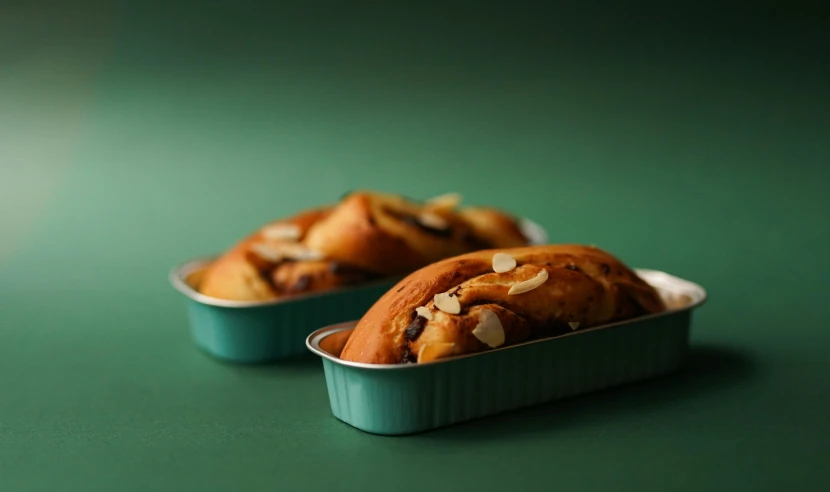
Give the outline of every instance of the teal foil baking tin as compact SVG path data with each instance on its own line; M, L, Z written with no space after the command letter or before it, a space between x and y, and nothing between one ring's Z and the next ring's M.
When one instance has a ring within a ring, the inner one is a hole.
M339 360L339 353L356 321L320 329L307 338L307 347L322 358L331 408L335 417L363 431L385 435L411 434L593 391L600 390L670 373L680 368L688 353L692 311L704 303L707 295L702 287L662 272L650 270L637 270L638 275L655 287L671 308L665 312L481 353L440 360L424 364L392 365L372 365Z
M203 295L194 288L192 279L209 264L211 259L201 259L188 262L172 271L169 277L173 286L186 297L190 334L196 345L205 352L217 358L236 363L260 363L307 354L305 342L307 336L314 328L342 321L361 317L371 305L400 279L395 278L355 287L334 290L265 302L226 301Z
M400 276L361 285L302 295L270 301L231 301L213 298L200 293L195 289L200 274L214 258L194 259L174 269L169 274L170 283L186 297L190 333L195 344L205 352L222 360L239 363L262 363L300 355L309 355L306 346L306 337L317 328L348 320L358 319L388 290L401 280ZM523 232L532 244L545 244L548 236L541 226L527 219L521 219L520 224Z

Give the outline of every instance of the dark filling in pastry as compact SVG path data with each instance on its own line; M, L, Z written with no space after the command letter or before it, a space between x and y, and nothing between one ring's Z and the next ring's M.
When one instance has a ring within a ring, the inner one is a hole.
M400 363L404 364L417 362L417 355L411 352L410 343L417 340L423 331L427 322L427 319L419 315L414 310L412 313L412 320L405 330L404 335L404 349Z
M470 230L462 229L458 234L458 239L468 244L472 251L477 250L488 249L492 247L492 244L488 242L481 239L473 234Z
M444 238L454 238L461 242L466 243L471 251L489 248L493 246L488 242L481 239L476 236L467 227L453 227L451 223L445 228L440 228L432 227L421 222L417 216L398 212L393 210L385 209L385 212L412 227L420 230L434 236Z
M324 288L319 285L322 281L326 288L342 286L351 286L382 278L383 276L351 265L333 261L329 263L327 271L320 271L322 275L302 274L293 282L276 282L275 273L280 266L294 261L289 259L283 263L273 264L257 260L250 263L256 268L261 279L267 283L277 294L296 294L318 290ZM334 276L333 280L325 278L326 274Z
M452 236L452 228L448 227L444 229L434 228L424 224L416 217L409 215L399 215L398 218L408 225L416 227L425 232L440 237L448 237Z
M402 358L400 363L402 364L417 363L417 355L412 353L408 344L408 342L404 347Z
M405 331L405 337L407 341L414 341L418 339L424 329L427 322L427 319L421 316L417 315L407 327Z
M309 288L311 281L311 276L307 275L303 275L299 277L299 278L293 286L291 286L291 292L302 292Z

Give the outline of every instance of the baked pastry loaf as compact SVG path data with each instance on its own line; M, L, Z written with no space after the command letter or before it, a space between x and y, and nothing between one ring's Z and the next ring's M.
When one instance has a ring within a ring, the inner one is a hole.
M220 299L247 301L268 301L291 295L319 291L356 284L383 277L402 275L435 261L467 252L494 247L505 248L529 244L516 220L503 212L486 208L458 208L460 199L456 194L445 195L424 203L418 203L396 195L361 191L348 194L338 204L304 212L289 218L272 222L241 241L215 261L204 272L197 289L203 294Z
M654 289L612 255L597 248L577 245L547 245L497 250L480 251L440 261L412 273L384 295L359 321L340 355L343 360L373 364L421 363L456 355L474 353L542 337L551 336L664 310L663 301Z

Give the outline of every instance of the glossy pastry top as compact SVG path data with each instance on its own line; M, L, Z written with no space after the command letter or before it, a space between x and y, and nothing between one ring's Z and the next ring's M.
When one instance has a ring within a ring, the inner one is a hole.
M665 306L656 291L616 258L598 248L578 245L546 245L473 252L438 262L412 273L383 296L357 324L341 354L341 358L349 361L376 364L421 363L451 356L478 352L542 337L555 335L663 310Z
M445 195L424 203L417 203L397 195L361 191L348 194L340 203L304 212L292 217L270 223L238 243L215 261L205 270L198 288L202 294L221 299L247 301L266 301L297 294L326 290L390 276L405 274L432 262L466 252L495 247L514 247L528 244L516 220L504 212L486 208L459 208L460 197L454 194Z

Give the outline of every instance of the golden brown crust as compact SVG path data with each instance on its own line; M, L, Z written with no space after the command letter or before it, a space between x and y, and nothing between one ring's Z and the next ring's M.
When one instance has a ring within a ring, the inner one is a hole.
M327 258L352 264L357 267L381 273L411 271L427 262L417 251L410 248L404 238L386 229L387 224L381 208L384 202L390 201L384 196L372 196L365 193L352 193L344 199L334 212L310 231L307 241L309 247L323 253Z
M283 220L274 221L241 241L208 267L198 288L205 295L228 300L267 301L290 295L326 290L359 283L378 278L405 274L432 262L456 255L489 247L526 244L515 220L500 211L482 208L457 210L446 204L419 204L396 195L359 191L347 195L339 204L305 212ZM296 237L284 237L273 234L273 228L296 227Z
M263 232L268 226L293 225L299 227L301 238L311 226L329 213L328 207L303 212L292 217L274 221L242 240L212 263L210 267L206 269L199 285L199 290L202 294L221 299L245 301L263 301L275 299L278 294L262 271L269 267L268 262L252 252L251 245L260 243L275 244L282 242L267 239Z
M408 276L381 298L357 324L341 355L344 360L375 364L393 364L413 361L426 346L440 347L443 356L473 353L489 349L487 345L472 332L481 321L483 311L488 310L497 316L504 333L504 345L510 345L534 338L558 334L663 310L664 306L657 292L617 259L598 248L574 245L546 245L470 253L429 265ZM448 314L435 307L434 295L449 291L461 304L460 314ZM503 273L494 273L491 258L498 251L508 253L517 260L517 268ZM539 275L544 276L547 271L547 280L535 289L520 294L508 295L511 286ZM414 309L422 305L430 312L431 320L416 315Z
M491 208L477 207L470 207L460 210L459 215L469 224L476 236L490 244L494 248L508 248L524 246L529 242L520 229L518 220L512 216Z

